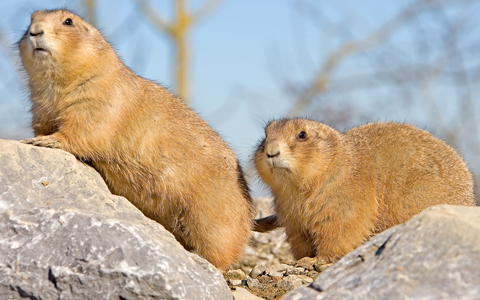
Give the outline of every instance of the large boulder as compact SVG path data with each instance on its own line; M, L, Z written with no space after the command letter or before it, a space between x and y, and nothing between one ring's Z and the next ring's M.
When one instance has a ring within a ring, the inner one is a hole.
M427 209L406 223L390 229L376 236L366 243L347 255L334 265L319 275L312 285L294 290L285 296L283 300L318 299L480 299L480 208L442 205Z
M147 218L125 198L112 195L98 173L92 168L75 159L71 154L61 150L39 148L13 141L0 140L0 299L30 298L35 299L232 299L232 295L220 272L205 260L187 251L159 224Z

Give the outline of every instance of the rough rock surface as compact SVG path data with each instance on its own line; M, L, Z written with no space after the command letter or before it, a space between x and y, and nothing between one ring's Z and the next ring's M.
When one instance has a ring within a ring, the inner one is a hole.
M301 287L287 294L283 300L317 299L480 299L480 207L461 207L441 205L427 209L406 223L392 228L374 237L366 243L347 255L327 270L319 275L312 285L306 287Z
M221 274L210 264L196 255L188 252L162 226L146 217L124 198L112 195L98 173L90 167L79 162L71 155L61 150L44 149L11 141L0 140L0 299L30 298L35 299L232 299L232 295Z

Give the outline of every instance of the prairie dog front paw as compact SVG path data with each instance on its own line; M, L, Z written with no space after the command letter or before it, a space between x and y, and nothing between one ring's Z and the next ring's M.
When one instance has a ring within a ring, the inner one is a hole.
M33 138L21 140L20 143L30 144L41 147L54 148L61 149L61 144L60 140L55 137L51 135L46 135L48 136L38 136Z

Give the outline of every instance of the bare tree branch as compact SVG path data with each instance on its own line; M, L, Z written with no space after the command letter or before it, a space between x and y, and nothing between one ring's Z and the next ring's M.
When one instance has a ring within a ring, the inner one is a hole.
M216 10L217 10L224 0L209 0L204 2L202 6L196 12L192 14L192 23L196 23L200 22Z
M187 102L190 97L190 89L188 69L190 56L189 33L192 29L193 25L203 19L221 4L222 0L207 0L196 13L192 13L188 12L187 4L187 0L175 0L175 19L168 23L163 16L157 12L147 0L137 0L138 5L143 13L158 30L166 34L170 38L174 45L176 58L175 59L175 74L176 92L180 99Z
M146 0L137 0L137 2L142 12L156 28L165 33L169 35L173 35L173 30L170 24L168 24L164 17L152 7L152 5Z
M378 30L363 38L345 43L337 49L332 52L325 60L320 70L310 84L303 91L294 102L289 114L296 115L305 110L311 103L318 94L326 90L330 83L331 75L335 68L347 57L373 47L381 43L387 39L397 30L409 20L424 10L439 7L447 1L425 0L418 0L407 7L396 16L384 24L380 26Z

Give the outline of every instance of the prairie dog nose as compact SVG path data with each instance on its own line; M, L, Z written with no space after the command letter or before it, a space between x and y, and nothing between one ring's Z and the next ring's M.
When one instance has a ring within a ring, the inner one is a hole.
M40 36L44 34L44 30L42 25L38 23L37 23L30 25L29 32L30 36Z
M266 151L265 151L268 158L272 158L277 156L280 155L281 151L280 150L280 145L279 147L278 143L276 143L268 145Z

